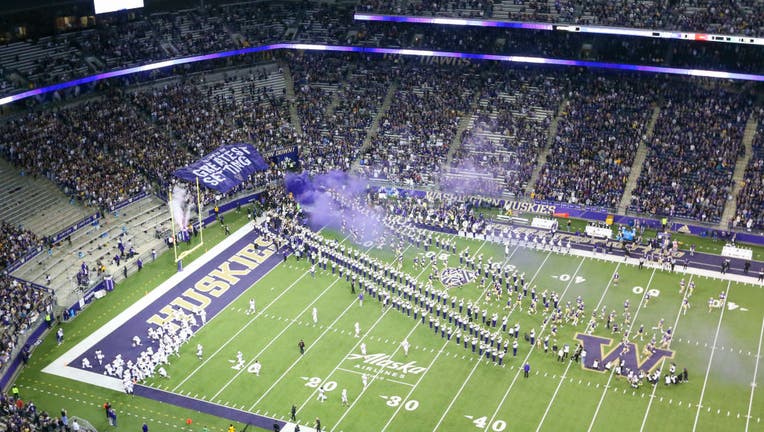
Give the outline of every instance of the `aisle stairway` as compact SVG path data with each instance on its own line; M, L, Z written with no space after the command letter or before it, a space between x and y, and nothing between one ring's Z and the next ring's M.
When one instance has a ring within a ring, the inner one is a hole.
M398 87L397 83L393 82L389 87L384 100L371 125L359 153L362 154L371 146L372 139L378 135L380 120L385 116L391 105L393 98Z
M563 99L559 106L556 114L550 124L548 131L547 139L545 147L540 154L530 179L527 184L525 190L526 196L530 196L534 189L540 175L541 170L546 163L546 159L549 154L552 143L553 144L557 134L558 124L560 118L562 114L567 107L568 103L567 99Z
M285 89L287 98L289 102L289 109L291 122L298 136L302 136L302 128L300 119L296 107L295 102L294 79L290 69L288 63L284 62L279 62L280 65L283 71L286 85Z
M617 209L618 214L625 214L632 200L632 193L636 186L648 153L649 143L651 140L654 132L654 128L660 113L660 106L655 106L647 127L643 140L640 141L622 197Z
M746 169L753 154L752 143L757 131L758 121L755 114L751 114L747 122L743 138L744 154L738 158L733 175L732 182L732 189L725 205L720 224L722 228L727 227L728 223L734 219L737 211L737 196L744 183Z

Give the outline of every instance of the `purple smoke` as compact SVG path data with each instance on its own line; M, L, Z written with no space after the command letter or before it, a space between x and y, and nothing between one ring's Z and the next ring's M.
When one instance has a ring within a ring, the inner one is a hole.
M374 241L382 235L384 231L381 213L369 207L366 203L366 194L367 184L366 180L340 171L332 171L312 177L306 173L286 175L285 182L287 191L292 193L295 199L302 207L304 212L308 217L309 226L313 229L318 229L324 227L340 230L358 243Z

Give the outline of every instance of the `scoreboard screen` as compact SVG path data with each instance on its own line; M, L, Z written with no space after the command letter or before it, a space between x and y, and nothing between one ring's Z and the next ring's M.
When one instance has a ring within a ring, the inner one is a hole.
M95 13L99 14L123 10L131 9L140 8L144 7L144 0L94 0L94 5Z

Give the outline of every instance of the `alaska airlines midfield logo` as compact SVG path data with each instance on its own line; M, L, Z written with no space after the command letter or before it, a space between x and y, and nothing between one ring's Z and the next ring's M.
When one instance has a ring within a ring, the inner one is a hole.
M583 347L587 354L584 365L586 368L597 370L604 370L604 366L609 362L614 362L619 359L622 367L627 368L635 372L641 370L647 373L653 370L663 358L671 359L674 355L673 351L669 350L656 348L652 350L648 357L640 360L640 356L637 345L630 342L626 344L620 342L608 352L604 354L604 346L609 346L613 343L613 339L591 335L578 333L575 338L582 342ZM593 365L596 360L598 364L598 368L594 369Z
M477 273L461 268L447 268L440 272L440 280L446 287L453 288L463 285L475 279Z
M380 353L378 354L371 354L366 356L359 354L351 354L346 357L346 360L363 360L363 364L385 369L402 374L418 374L427 370L427 368L418 366L416 365L416 361L411 361L406 363L396 362L391 360L391 355Z

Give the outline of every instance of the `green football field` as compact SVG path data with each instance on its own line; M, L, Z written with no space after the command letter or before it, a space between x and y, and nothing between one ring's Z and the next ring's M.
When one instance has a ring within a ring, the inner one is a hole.
M641 351L660 319L675 329L670 362L688 370L690 382L673 385L645 383L637 389L615 374L584 369L579 362L557 361L557 356L521 339L516 357L510 349L501 366L451 341L393 308L383 309L376 300L367 298L361 307L348 282L327 270L311 276L309 263L292 258L276 267L201 329L168 368L169 378L153 378L146 385L279 419L288 419L291 406L297 406L297 422L312 427L317 416L326 431L426 431L627 430L631 431L694 430L704 431L763 430L764 398L753 382L761 384L761 372L757 371L764 327L764 288L711 278L683 276L697 285L687 314L681 312L680 275L587 257L572 256L512 246L508 258L503 248L487 242L457 238L457 251L469 246L472 253L515 266L538 291L557 291L563 304L583 298L588 318L592 308L614 310L620 324L625 300L630 301L632 339ZM153 431L224 429L231 422L138 397L132 397L39 372L61 353L49 336L38 348L30 364L17 380L23 397L54 413L66 406L70 414L88 419L100 430L108 430L101 406L108 399L120 414L120 429L138 430L145 420ZM173 262L165 256L82 313L74 322L65 324L67 344L81 339L173 273ZM486 300L483 288L473 282L449 290L449 295L480 303L482 309L508 316L510 325L519 323L522 335L534 330L540 340L552 330L543 323L544 311L529 316L525 299L522 310L504 308L504 301ZM431 268L414 268L413 257L424 257L424 250L409 246L404 252L403 270L426 282ZM576 334L585 331L586 319L577 325L561 325L555 340L576 346ZM623 333L612 335L602 321L593 334L614 339L603 355L616 345ZM393 261L393 251L357 246L379 260ZM707 299L727 292L727 308L708 310ZM447 259L449 267L459 267L458 255L438 253L438 259ZM212 244L223 236L214 226L206 238ZM256 299L257 313L246 314L250 298ZM243 218L226 216L233 228L242 225ZM647 328L644 342L635 335L640 324ZM343 406L339 393L346 388L350 404ZM245 366L236 369L235 356L241 351ZM405 338L412 345L406 357L400 344ZM250 366L257 360L263 366L257 377ZM201 361L195 354L197 342L205 347ZM341 233L323 232L325 236L347 241ZM318 386L325 388L327 400L318 400ZM521 367L526 361L532 368L526 379ZM307 346L302 356L297 344L302 338ZM368 347L365 360L359 353L362 342ZM360 324L360 337L355 337L354 323ZM643 301L645 291L652 294L648 304ZM312 309L317 309L318 323L313 322ZM368 376L368 387L362 385L362 374ZM621 276L617 284L612 282L615 271Z

